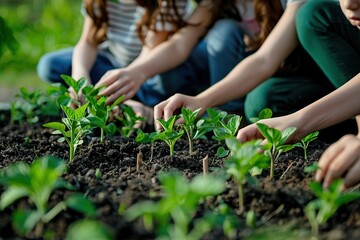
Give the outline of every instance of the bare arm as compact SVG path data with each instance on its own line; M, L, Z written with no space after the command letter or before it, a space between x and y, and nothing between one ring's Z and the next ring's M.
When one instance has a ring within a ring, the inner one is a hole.
M302 4L300 3L295 3L287 7L283 15L271 33L258 51L243 60L222 80L197 96L206 105L203 107L211 107L219 105L240 97L244 96L254 88L272 76L278 69L281 64L286 58L295 48L298 44L295 25L295 14Z
M90 83L91 81L89 73L95 61L97 53L97 46L88 42L88 37L91 25L92 25L92 19L88 16L86 16L82 33L80 39L74 49L72 59L72 77L77 80L81 78L81 77L85 77Z
M196 24L194 25L188 25L178 31L168 39L169 33L167 32L150 32L145 39L147 44L138 58L126 68L108 71L96 85L96 87L103 85L108 86L100 92L100 95L108 96L108 100L107 103L109 104L116 100L120 96L125 95L127 100L134 96L141 85L144 82L149 78L155 75L169 70L185 61L201 37L206 33L212 17L212 12L207 8L199 5L188 21L190 23Z

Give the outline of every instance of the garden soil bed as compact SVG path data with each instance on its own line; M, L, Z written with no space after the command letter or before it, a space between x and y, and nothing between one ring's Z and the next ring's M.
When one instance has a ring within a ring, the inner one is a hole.
M83 193L97 206L97 219L105 223L113 229L116 235L116 239L155 239L154 234L145 230L140 221L128 222L118 212L119 204L129 206L140 201L148 199L158 200L161 193L157 174L161 172L177 170L190 179L197 175L202 173L202 160L205 156L209 157L210 172L223 167L224 159L216 158L216 151L220 144L211 140L200 140L194 143L195 153L190 156L187 151L187 144L186 140L180 140L175 149L175 156L172 160L169 156L168 146L160 142L155 143L152 152L150 144L139 145L132 139L115 136L106 138L105 143L100 143L97 138L86 138L83 144L78 147L74 162L68 165L68 169L62 178L77 187L78 191ZM254 186L249 184L245 186L245 210L253 209L256 214L257 228L251 229L247 227L243 216L239 215L240 223L237 229L237 239L244 239L253 235L253 239L296 239L281 236L285 228L298 235L297 239L309 239L310 226L303 212L304 206L314 198L308 187L309 182L313 179L313 173L304 173L304 168L317 160L327 145L318 140L310 144L309 151L309 158L305 162L302 150L296 149L282 155L275 165L275 180L269 181L268 176L268 171L263 172L259 184ZM51 130L43 128L40 124L30 125L26 124L10 126L8 122L8 116L3 114L0 126L0 169L4 168L15 162L24 161L30 163L35 159L42 156L51 155L68 160L68 148L66 144L56 142L57 136L51 134ZM336 213L321 230L320 239L360 239L360 201L356 201L339 209ZM25 200L20 200L0 213L0 239L21 239L14 233L11 223L11 213L17 208L33 208L32 203ZM68 225L81 218L80 214L67 210L57 216L52 222L45 226L46 230L54 233L54 239L64 239ZM235 212L238 207L236 185L229 179L226 190L221 196L221 200L233 208ZM72 193L72 191L59 189L52 194L50 204L52 206ZM203 239L227 239L220 230L214 230L208 234ZM143 164L140 171L136 172L136 158L139 151L143 152ZM266 238L258 238L254 235L261 231L269 233ZM96 178L95 171L98 167L103 175L101 179ZM210 203L205 201L199 209L206 209ZM212 204L218 204L220 198L210 200ZM28 143L24 140L27 136L31 140ZM0 185L0 194L5 190Z

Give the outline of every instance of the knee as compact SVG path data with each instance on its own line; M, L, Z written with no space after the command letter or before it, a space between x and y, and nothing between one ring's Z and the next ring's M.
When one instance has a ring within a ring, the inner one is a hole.
M270 107L271 97L271 93L267 89L263 88L260 87L256 88L247 95L245 101L244 106L244 110L245 116L248 121L252 118L258 117L261 110L265 109Z
M305 49L313 41L317 34L321 29L325 29L326 25L325 23L328 16L326 8L327 8L329 2L323 1L313 0L315 1L309 1L300 8L296 15L296 28L300 42L304 45Z
M37 65L37 73L39 77L43 80L48 82L52 82L51 76L54 59L51 54L44 54L40 59Z
M222 19L217 21L211 29L206 37L208 51L211 53L220 53L225 51L228 49L236 49L239 47L235 45L242 45L245 49L245 45L243 39L244 33L237 21L230 19Z

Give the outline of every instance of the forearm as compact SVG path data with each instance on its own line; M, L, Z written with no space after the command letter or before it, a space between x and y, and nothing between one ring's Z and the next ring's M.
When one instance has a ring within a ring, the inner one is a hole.
M91 82L90 75L90 71L96 59L97 53L97 48L93 46L86 42L79 42L75 47L73 52L72 61L72 77L77 80L83 77L84 77L90 82Z
M255 53L245 59L232 70L224 79L217 83L198 95L197 97L201 99L207 105L203 107L212 107L220 105L232 100L239 98L244 96L257 86L268 79L270 77L276 72L277 66L271 66L266 59Z
M360 113L359 94L360 96L360 74L358 74L341 87L331 93L308 106L293 114L298 118L305 124L300 130L304 136L309 133L326 128L355 116Z

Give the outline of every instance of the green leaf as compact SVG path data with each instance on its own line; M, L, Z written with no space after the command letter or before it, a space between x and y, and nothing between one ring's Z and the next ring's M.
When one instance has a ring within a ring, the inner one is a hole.
M111 110L112 109L123 101L125 97L125 95L120 96L117 100L115 100L109 108Z
M30 193L25 188L13 186L11 187L9 187L6 191L5 190L1 196L0 205L0 209L3 210L17 200L28 195Z
M216 178L210 175L205 177L201 175L197 175L191 182L190 185L191 190L196 193L203 197L208 196L213 196L217 195L221 193L225 190L225 182L219 178Z
M229 150L227 150L222 146L217 149L217 153L216 154L218 158L222 158L226 157L229 153Z
M70 107L64 106L62 105L61 107L67 118L72 120L76 120L75 115L75 110Z
M48 122L50 123L43 124L43 126L49 128L58 130L60 133L64 133L66 128L66 127L63 123L57 122ZM57 134L59 133L54 133Z
M291 135L296 131L296 127L290 127L281 132L281 139L280 143L281 145L285 143L286 143L286 142Z
M107 226L100 222L93 220L81 220L71 225L69 229L65 239L68 240L90 239L97 240L111 240L115 239L115 238L112 232Z
M12 219L15 229L22 235L23 235L28 232L31 231L40 220L42 216L41 212L35 211L26 211L18 210L12 215Z
M74 120L78 120L85 117L87 107L88 107L89 102L86 103L80 107L76 109L74 113L75 115L75 116Z
M67 207L84 214L85 215L89 217L94 217L96 214L96 209L93 203L83 196L84 195L79 194L75 194L66 199L65 203Z

